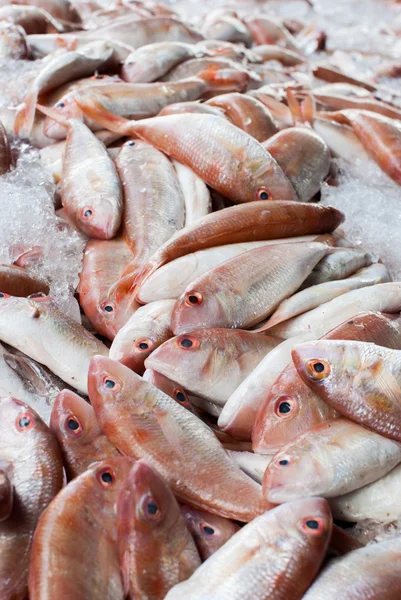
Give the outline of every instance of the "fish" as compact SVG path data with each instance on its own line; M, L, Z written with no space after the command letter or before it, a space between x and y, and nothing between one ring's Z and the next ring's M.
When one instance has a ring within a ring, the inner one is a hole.
M200 219L191 226L184 229L172 239L161 246L144 267L136 281L135 296L139 295L141 286L158 268L175 259L197 251L228 244L277 239L301 235L328 233L334 230L344 220L342 213L331 207L326 207L301 203L261 201L225 208Z
M118 303L114 294L109 292L133 257L131 250L122 238L116 238L112 240L89 240L86 245L83 260L83 264L78 289L80 305L95 331L112 341L119 330L129 319L139 306L128 294L120 295Z
M242 44L246 47L250 48L252 45L252 37L244 22L235 15L226 14L210 18L209 14L201 30L207 39L229 41L227 42Z
M113 457L95 464L64 487L44 512L36 530L33 543L29 577L30 600L42 600L54 598L73 598L80 600L91 597L95 600L121 600L125 599L117 550L117 540L116 503L133 463L128 457Z
M207 50L196 44L192 44L180 42L159 42L143 46L133 51L125 60L121 71L123 79L128 82L137 83L148 83L159 80L168 72L179 64L193 58L200 58L210 54Z
M343 294L353 290L368 286L391 281L391 277L387 268L382 263L374 263L368 267L362 268L349 277L341 280L328 281L305 288L291 296L290 298L283 300L279 306L269 319L266 329L294 317L313 309Z
M302 335L308 333L314 335L312 339L316 339L324 335L330 330L359 313L365 311L376 311L392 313L401 311L401 284L397 282L388 282L350 291L309 311L268 329L270 335L286 338Z
M202 76L202 73L216 73L215 85L204 92L204 97L217 96L215 94L233 91L245 91L250 81L260 82L260 78L255 72L248 69L242 63L231 60L224 56L205 56L203 57L190 59L181 63L164 75L161 79L161 82L172 83Z
M225 517L247 522L268 508L262 499L260 486L247 477L228 457L212 431L198 418L169 397L123 365L106 357L98 356L92 360L88 379L90 400L101 428L122 454L138 459L145 458L164 478L180 501ZM199 464L203 465L208 477L199 477Z
M158 116L164 116L173 114L190 113L194 113L209 114L221 117L222 118L226 118L225 114L219 109L198 101L179 102L167 105L158 113Z
M84 113L103 127L127 135L136 135L144 139L169 156L188 166L210 186L224 196L236 203L250 202L256 200L280 200L295 201L296 195L292 186L276 162L258 141L226 120L214 115L189 113L177 114L138 121L129 121L106 111L102 103L97 101L92 94L83 104L78 96L76 101ZM226 173L231 173L228 179Z
M350 126L325 119L316 116L313 121L313 130L325 141L334 157L340 157L347 161L357 160L371 162L370 156Z
M252 249L261 247L270 244L308 242L323 240L318 235L310 235L252 242L246 242L212 247L186 254L163 265L146 278L137 291L137 298L139 302L146 303L161 299L176 298L182 295L189 284L208 271L230 259ZM331 236L326 236L323 241L331 243Z
M216 409L215 405L201 398L195 397L187 393L183 388L173 381L163 375L152 369L146 369L143 375L143 379L151 384L178 402L182 406L194 414L198 414L197 407L205 411L210 407L212 407L212 411Z
M201 329L169 339L150 354L146 361L146 368L152 369L174 381L191 393L206 399L218 405L223 406L230 395L268 352L278 344L280 340L238 329L234 330L216 328L212 329Z
M334 417L339 414L302 380L292 360L278 377L276 382L266 392L256 417L252 432L252 439L254 451L260 453L276 451L282 446L319 423ZM321 339L338 340L350 340L369 341L392 348L401 349L401 323L398 315L388 315L381 313L368 312L359 314L336 327Z
M90 358L96 354L108 354L108 350L105 345L91 334L82 326L59 310L52 299L47 297L35 298L17 298L5 294L0 296L0 339L20 350L38 362L46 366L56 375L67 383L83 393L87 393L87 375Z
M175 301L173 300L160 300L140 307L130 318L124 326L119 331L114 339L110 348L109 357L114 360L120 362L139 374L143 374L145 367L145 360L162 344L172 336L171 327L171 316Z
M55 18L64 21L77 24L77 29L81 21L79 11L70 0L13 0L13 4L20 5L33 5L45 10Z
M26 297L35 294L49 294L49 285L45 282L29 274L29 273L26 269L13 265L0 265L0 288L1 292L15 296Z
M6 21L2 21L0 27L0 59L11 59L18 60L27 58L28 54L25 31L22 27Z
M284 66L289 67L293 67L301 65L306 62L304 57L298 52L293 51L278 45L272 44L264 44L255 46L252 50L263 62L273 61L272 60L280 62Z
M195 543L188 529L179 505L170 488L157 471L141 459L134 464L129 473L125 484L118 499L117 509L118 547L125 590L131 598L139 597L143 600L163 600L169 590L175 585L191 576L201 563Z
M385 600L392 600L401 594L401 581L398 568L400 564L401 544L399 536L391 539L370 545L349 553L342 557L336 558L329 561L304 596L304 600L334 600L339 597L343 600L352 600L357 597L364 598L370 597Z
M335 281L344 279L349 277L361 269L371 265L373 261L372 255L368 252L352 248L340 248L334 248L320 261L306 281L305 286L317 285L329 281Z
M0 120L0 176L7 173L12 165L12 157L11 150L6 131L4 125Z
M50 428L57 439L62 453L64 466L68 482L87 470L93 463L116 457L120 454L102 431L96 419L93 407L86 401L72 391L65 389L58 394L53 406L50 423Z
M281 598L301 599L315 577L324 558L331 534L332 526L332 519L327 502L321 498L306 498L276 507L253 520L234 535L216 552L186 581L174 587L166 596L166 600L179 600L183 598L190 600L277 600ZM287 568L290 560L292 568Z
M0 399L0 420L1 424L0 447L0 465L13 491L8 493L8 503L12 502L9 517L3 512L4 519L0 523L0 578L2 599L9 600L26 598L28 594L28 576L33 536L39 520L43 512L62 487L63 481L63 470L61 454L55 437L34 410L19 400L11 397Z
M303 202L309 202L320 190L320 185L329 173L331 158L330 150L325 141L312 130L305 127L291 127L266 138L262 145L275 159L293 186L299 200Z
M275 310L281 301L296 291L328 249L326 245L318 242L304 243L295 243L264 246L251 250L227 261L221 265L207 272L189 285L177 301L173 311L171 324L173 333L177 335L194 329L220 327L248 328L259 323Z
M246 474L262 485L264 473L273 456L274 455L260 455L252 452L231 450L227 449L228 454L240 467Z
M63 158L63 176L61 182L61 197L63 206L67 214L79 229L89 236L100 239L109 239L115 237L120 226L122 217L123 201L121 184L114 164L102 142L96 138L86 125L76 119L72 119L68 122L68 133Z
M370 342L337 340L321 340L295 346L292 352L292 357L298 373L305 383L330 406L344 416L384 436L401 442L401 350L389 349Z
M11 479L7 474L6 469L10 469L10 465L6 464L0 468L0 523L8 519L11 515L13 509L14 499L14 494L13 485Z
M237 524L230 520L207 512L199 510L187 505L181 505L181 513L185 521L187 527L194 540L202 562L206 561L209 557L226 543L240 528Z
M31 132L34 120L36 105L39 95L46 93L71 80L91 75L111 58L113 51L105 41L90 43L77 51L73 50L69 52L58 54L45 64L31 84L24 101L18 112L14 128L16 134L22 137L28 137Z
M7 21L22 28L26 34L38 34L45 33L51 30L60 33L66 29L61 22L54 18L53 18L51 14L42 8L28 5L18 6L11 4L7 4L0 7L0 21Z
M189 227L198 219L212 212L212 203L210 191L202 179L191 169L187 166L177 161L173 160L172 161L184 199L185 207L185 227Z
M232 123L253 137L259 142L263 142L272 136L277 133L278 129L269 110L257 98L234 92L228 94L224 94L207 101L207 104L222 109ZM270 152L266 146L264 147Z
M270 44L273 44L285 48L294 52L299 53L299 49L296 40L292 34L276 20L274 20L266 16L255 17L251 16L247 16L244 21L251 33L255 46Z
M141 140L129 140L121 148L116 160L116 167L122 183L124 194L123 236L135 257L132 269L139 269L144 262L177 232L184 227L185 211L184 196L173 166L165 155L148 143Z
M274 503L286 502L308 495L316 495L328 498L340 496L351 492L383 477L401 462L401 445L344 418L337 418L322 423L302 434L281 448L270 463L265 472L263 483L263 492L268 501Z

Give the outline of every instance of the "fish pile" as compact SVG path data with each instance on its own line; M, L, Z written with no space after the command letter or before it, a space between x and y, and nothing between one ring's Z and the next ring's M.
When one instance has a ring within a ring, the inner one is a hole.
M363 77L349 66L355 49L339 49L335 29L314 18L317 3L299 0L304 17L243 6L213 9L201 18L152 0L10 0L0 2L0 75L4 87L0 101L0 194L15 199L0 249L0 497L0 600L299 600L395 600L401 597L401 362L401 281L393 281L393 266L344 233L349 217L324 200L341 191L343 179L361 160L399 195L401 180L401 93L397 55L384 55L379 65L366 57ZM52 251L70 266L64 271L62 260L50 269Z

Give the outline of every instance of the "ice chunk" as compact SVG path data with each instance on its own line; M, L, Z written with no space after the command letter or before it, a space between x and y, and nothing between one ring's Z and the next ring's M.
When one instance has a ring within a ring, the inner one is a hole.
M24 98L27 92L30 82L35 78L43 64L41 60L34 61L10 59L2 59L0 62L0 79L1 83L0 98L0 108L6 108L10 106L17 106Z

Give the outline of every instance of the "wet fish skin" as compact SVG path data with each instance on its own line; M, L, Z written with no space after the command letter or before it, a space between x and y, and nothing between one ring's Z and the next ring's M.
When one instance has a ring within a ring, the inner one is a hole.
M222 118L226 118L222 111L209 105L205 103L201 103L197 101L179 102L168 105L161 110L158 114L158 116L164 116L173 114L190 113L198 113L205 114L203 113L219 116Z
M229 396L268 352L278 344L280 340L242 330L214 328L194 330L189 333L167 340L146 359L146 367L152 369L176 382L190 392L221 406L223 406Z
M307 498L276 507L253 520L232 537L198 569L192 577L172 589L166 596L166 600L178 600L184 597L190 600L262 600L301 599L318 571L325 555L332 529L332 519L327 502L321 498ZM287 568L290 559L291 569ZM310 529L311 525L317 529Z
M105 357L98 356L92 360L89 377L89 396L100 425L109 438L123 454L139 459L144 457L162 475L180 500L222 516L247 522L268 508L262 501L260 487L240 471L228 457L210 429L203 422L123 365ZM199 478L198 467L200 463L204 464L208 474L206 478Z
M117 333L139 306L128 294L119 297L118 301L110 290L134 256L128 246L122 238L116 238L112 240L89 240L86 246L83 259L83 266L80 276L80 280L78 288L80 305L96 331L112 341Z
M252 35L255 45L274 44L288 49L294 52L299 52L296 40L285 27L281 26L279 22L266 16L256 17L249 16L245 18L245 22Z
M252 46L252 37L248 29L242 20L233 15L227 14L225 15L220 15L215 18L207 18L202 30L207 39L227 41L229 42L241 44L248 48Z
M291 67L300 65L304 63L305 59L302 55L298 53L278 45L272 44L263 44L255 46L252 50L263 62L273 60L281 62L285 66L289 66Z
M47 283L36 278L29 274L26 269L13 265L0 265L0 288L1 292L15 296L19 296L26 297L38 293L49 294L49 287Z
M81 22L81 18L78 11L69 0L13 0L13 4L20 5L31 5L39 7L45 10L56 19L60 19L72 23L76 23L78 29L78 26Z
M116 503L133 463L128 457L114 457L96 464L70 482L57 496L44 513L35 532L29 576L29 590L31 600L49 600L53 598L73 598L81 600L88 597L98 600L124 600L124 594L117 551Z
M388 349L370 342L334 340L322 340L295 346L292 352L292 357L298 373L305 383L331 407L352 420L394 440L401 442L401 374L400 370L401 350ZM318 374L317 368L322 369Z
M143 373L145 369L145 360L162 344L172 336L171 327L171 316L175 301L173 300L160 300L140 307L123 327L119 331L114 339L110 349L109 356L112 359L120 362L139 374Z
M181 505L181 513L194 540L203 563L206 560L228 541L240 528L237 524L230 520L204 511L199 510L187 505Z
M142 458L132 468L118 499L117 509L118 547L125 589L131 597L139 597L144 600L163 600L167 593L174 585L191 576L201 562L195 543L189 532L178 503L170 488L157 471L147 464Z
M187 166L174 160L172 161L184 199L185 207L185 227L191 226L195 221L212 212L212 203L210 191L204 181Z
M350 277L357 271L372 264L373 258L371 254L354 248L334 248L320 261L304 284L310 286L330 281L335 281Z
M14 398L8 397L0 401L1 434L0 439L0 462L13 488L15 500L9 517L0 523L0 572L1 592L3 600L22 600L26 598L28 590L28 573L33 535L41 514L61 488L63 482L62 459L56 439L34 410L22 402Z
M7 469L11 470L9 465L5 465L0 468L0 523L8 519L12 513L14 500L14 493L13 486L11 478L7 474Z
M59 310L52 299L47 297L27 299L5 296L0 299L1 308L0 329L0 339L5 342L24 352L38 362L45 365L56 375L75 388L84 393L87 391L87 371L90 359L96 353L107 354L108 350L105 345L91 334L82 326Z
M281 301L293 293L307 277L313 268L327 251L327 245L316 242L270 245L254 249L231 259L209 271L189 285L182 296L178 299L172 315L172 331L176 335L198 328L227 327L246 328L255 325L271 314Z
M401 553L400 537L394 538L353 551L344 556L331 560L326 566L304 596L304 600L334 600L340 597L344 600L352 600L357 597L376 597L382 600L392 600L401 594L401 580L399 574L399 569Z
M151 384L178 402L182 406L194 414L199 415L199 413L203 411L215 416L219 414L219 409L212 403L202 398L200 398L188 393L184 388L160 373L152 369L146 369L143 375L143 379Z
M90 404L72 391L64 389L58 394L52 409L50 428L59 442L68 481L73 479L88 469L92 463L119 456L117 449L111 443L102 431L98 423L93 409Z
M401 445L344 418L338 418L317 425L280 449L266 470L263 483L263 490L266 497L270 502L281 503L311 494L331 498L343 495L379 479L391 471L401 460Z
M262 485L265 470L272 459L274 455L262 455L247 451L235 450L226 449L228 454L240 467L247 474L253 479Z

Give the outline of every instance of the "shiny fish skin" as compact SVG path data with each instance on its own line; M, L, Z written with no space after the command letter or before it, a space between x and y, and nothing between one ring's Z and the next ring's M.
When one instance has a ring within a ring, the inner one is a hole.
M86 394L87 389L87 372L90 360L92 356L99 353L104 354L108 353L106 346L75 321L57 309L51 298L42 298L30 299L11 297L2 297L0 301L0 339L24 352L33 359L43 364L67 383Z
M189 395L184 389L175 382L169 379L163 375L151 369L146 369L143 375L143 379L151 384L178 402L182 406L194 414L198 414L197 407L206 412L209 406L213 409L216 409L215 405L201 398L195 397L193 395ZM210 412L210 414L214 414L214 412Z
M68 480L73 479L88 469L93 463L120 455L102 431L98 423L93 409L89 403L73 392L68 390L64 390L58 393L51 415L50 428L58 440L63 457L64 466Z
M240 528L237 524L230 520L186 505L181 505L181 513L194 540L203 563L208 558L229 540Z
M132 259L133 255L127 244L120 237L112 240L89 240L86 246L83 259L83 266L80 276L80 280L78 288L80 305L96 331L107 338L112 340L123 325L127 322L138 306L128 295L116 301L115 294L109 293L111 288L122 274L125 268Z
M339 418L319 424L281 448L269 465L265 473L263 484L264 494L270 502L281 503L311 494L330 498L343 495L379 479L391 471L401 460L401 445L346 419Z
M242 330L216 329L200 329L166 341L147 358L145 367L153 369L176 382L190 392L207 399L216 404L223 406L227 399L243 380L256 366L268 352L278 344L280 340ZM189 347L184 347L183 340L188 340L193 344Z
M315 242L308 243L269 245L251 250L228 261L206 273L189 285L182 296L178 299L172 315L172 329L175 335L197 328L224 327L246 328L258 323L272 313L281 301L293 293L309 275L313 268L327 251L327 245ZM196 302L191 301L192 296Z
M144 364L149 355L153 353L155 349L172 336L171 325L171 315L175 303L174 300L160 300L140 307L135 313L119 331L114 339L110 349L109 356L112 359L122 363L137 373L142 374L145 369Z
M189 227L200 218L212 212L212 204L210 192L207 186L201 178L197 175L187 166L172 159L172 162L183 194L185 205L185 227Z
M29 588L31 600L51 600L55 598L73 598L77 600L124 600L124 595L117 552L116 502L133 462L124 456L109 459L96 464L69 483L57 496L44 513L35 532L29 576ZM102 480L103 473L108 473L112 480L108 483Z
M0 265L0 291L14 296L19 296L26 297L32 294L40 293L49 294L49 288L48 284L30 275L26 269L13 265Z
M115 236L120 225L123 205L121 185L113 162L108 155L104 144L93 135L86 125L75 119L71 119L68 123L68 130L66 144L63 157L63 176L61 184L61 194L62 202L67 214L71 218L78 228L91 237L103 239L109 239Z
M246 474L262 485L264 473L267 467L274 455L261 455L246 451L227 450L227 454L235 461Z
M320 498L309 498L277 507L260 516L239 531L201 566L191 578L172 589L166 596L166 600L240 600L300 600L316 574L323 560L331 534L332 520L327 502ZM318 524L317 530L310 531L306 523L310 520L315 520Z
M26 600L28 589L28 573L33 535L41 514L61 488L63 482L62 459L56 439L37 414L30 407L16 399L10 397L0 400L0 419L1 425L0 448L0 463L12 483L15 498L9 518L0 523L0 580L2 600ZM23 419L24 427L18 424Z
M306 384L331 407L352 420L382 435L401 442L401 351L387 348L369 342L334 340L321 340L294 347L292 354L293 360L299 374ZM323 365L323 373L316 373L314 369L315 363Z
M335 600L339 598L343 600L356 600L360 598L373 598L383 600L394 600L401 595L401 580L400 576L401 556L401 542L399 536L392 539L374 544L354 551L344 556L330 561L304 596L304 600Z
M179 499L194 506L228 518L244 521L250 520L268 508L263 502L260 487L240 471L228 457L210 429L195 416L121 364L100 355L92 360L89 377L89 396L100 425L108 437L122 453L137 459L146 458L151 466L155 467L170 485ZM205 476L200 478L199 464L203 464ZM103 383L110 379L115 385L113 389Z
M144 600L163 600L170 589L176 584L188 578L200 566L201 561L193 539L187 528L178 503L169 487L158 473L142 459L136 462L129 474L125 485L120 494L117 505L118 545L125 590L129 592L129 597ZM156 513L150 511L156 507Z
M307 202L311 200L320 189L320 185L329 173L331 158L330 151L325 141L311 130L304 127L291 127L291 128L278 132L263 143L263 147L273 156L293 186L300 201Z
M346 278L352 275L358 270L372 264L372 254L353 248L343 248L334 248L320 261L304 284L309 286L331 281L338 280Z
M251 50L264 62L274 60L281 62L285 66L297 66L302 64L305 62L305 58L300 54L298 53L278 45L265 44L256 46Z

